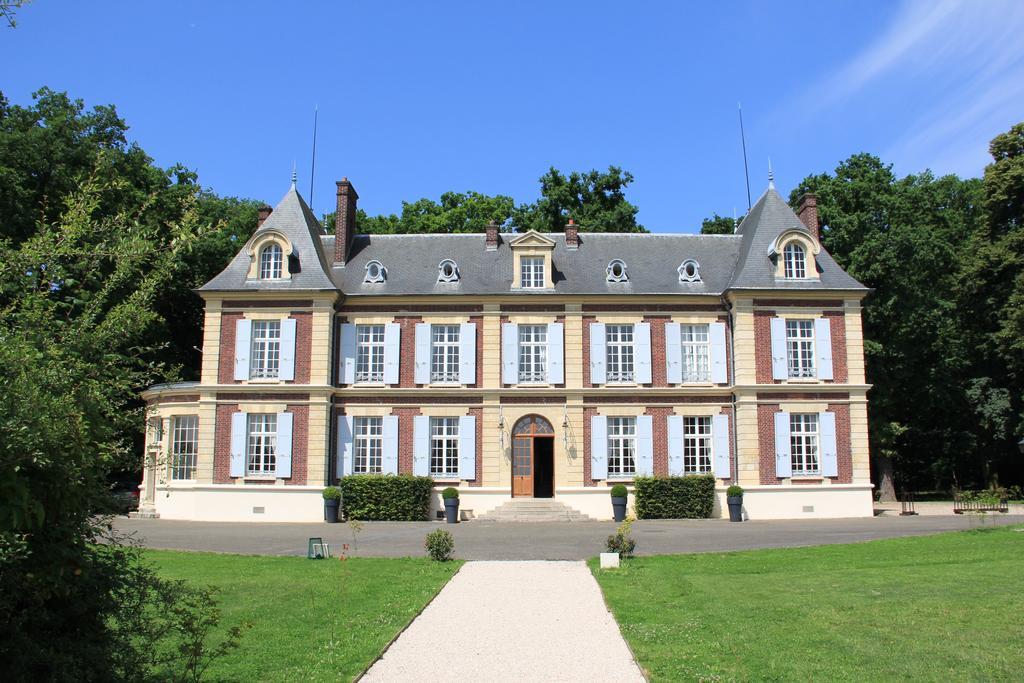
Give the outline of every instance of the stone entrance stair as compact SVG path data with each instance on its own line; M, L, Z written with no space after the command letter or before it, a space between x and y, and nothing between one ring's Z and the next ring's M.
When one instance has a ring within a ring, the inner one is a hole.
M590 517L564 504L551 499L524 498L507 502L491 511L476 518L481 521L508 522L537 522L592 521Z

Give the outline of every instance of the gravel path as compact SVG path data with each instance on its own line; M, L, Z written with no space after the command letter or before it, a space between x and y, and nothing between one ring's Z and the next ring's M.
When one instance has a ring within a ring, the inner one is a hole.
M467 562L424 611L369 670L362 681L402 681L425 680L464 681L645 681L604 602L597 584L583 562L503 561Z

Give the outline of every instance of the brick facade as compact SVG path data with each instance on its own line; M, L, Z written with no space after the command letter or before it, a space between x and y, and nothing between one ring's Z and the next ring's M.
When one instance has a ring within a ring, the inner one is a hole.
M225 313L221 312L221 320L218 365L218 383L223 384L237 383L234 377L236 324L243 317L241 313Z
M754 342L755 348L756 380L757 384L771 384L777 382L773 378L771 336L771 319L776 316L774 311L754 311Z
M423 322L423 318L418 316L395 317L394 322L399 323L401 331L399 355L400 359L399 378L399 386L403 388L413 388L417 386L415 382L415 331L416 325Z
M469 486L478 487L482 485L483 473L483 411L482 407L468 409L467 414L475 417L475 479L469 481Z
M836 311L826 311L823 316L830 321L830 327L832 347L833 373L835 383L848 383L847 345L845 333L846 329L844 313Z
M238 405L221 404L216 407L215 439L214 448L214 470L213 481L218 484L231 483L233 480L230 475L231 421L231 415L239 411Z
M761 404L757 406L758 427L759 463L760 484L765 485L779 484L779 480L776 474L776 466L774 414L781 411L779 404Z
M294 485L306 485L308 476L308 452L309 436L308 432L309 414L309 405L287 405L287 411L293 415L292 436L292 466L291 477L285 482Z
M671 319L666 316L645 316L644 321L650 324L651 342L652 386L657 387L665 387L669 386L667 382L666 352L665 341L665 326Z
M853 469L851 439L851 429L850 410L848 404L829 404L828 410L836 415L836 433L838 476L833 478L833 482L839 484L848 484L853 482Z
M647 408L644 414L652 416L653 456L653 475L658 476L668 476L668 453L669 447L668 443L667 424L668 416L673 413L672 409L667 407L658 407L656 408Z
M420 407L397 407L392 409L391 414L399 417L399 425L398 429L399 437L398 470L400 474L413 474L414 432L413 417L422 414Z
M592 478L592 466L591 459L592 455L591 442L591 425L592 419L597 413L597 409L592 407L585 407L583 411L584 418L583 433L583 454L584 486L589 487L596 486L600 483Z
M310 384L312 344L312 312L292 312L289 317L296 320L295 352L294 361L294 384Z

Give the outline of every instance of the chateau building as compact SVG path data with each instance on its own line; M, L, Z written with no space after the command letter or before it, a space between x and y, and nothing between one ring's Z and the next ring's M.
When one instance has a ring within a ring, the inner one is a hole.
M293 185L275 209L261 209L259 227L227 267L197 292L206 301L201 381L154 386L143 393L148 405L145 471L140 512L168 518L206 520L316 521L323 518L322 487L354 473L424 474L436 480L435 512L444 486L459 487L462 508L479 517L517 498L550 498L597 519L611 518L608 486L640 476L712 473L719 483L715 513L720 516L729 483L745 487L745 508L751 519L868 516L872 514L861 303L868 290L843 271L820 245L815 197L808 194L795 214L771 184L732 235L654 234L587 234L570 222L564 234L508 233L421 235L361 235L356 224L357 191L346 178L337 183L336 234L327 235Z

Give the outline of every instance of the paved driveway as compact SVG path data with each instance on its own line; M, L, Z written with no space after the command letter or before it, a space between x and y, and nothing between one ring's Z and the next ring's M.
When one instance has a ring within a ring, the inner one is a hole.
M303 523L229 523L117 518L113 526L148 547L268 555L305 555L308 536L322 536L336 553L347 542L351 556L395 557L424 555L423 543L426 533L435 528L448 528L455 538L455 555L461 559L486 560L573 560L591 557L603 550L604 541L616 526L612 522L499 523L478 521L447 525L437 522L365 522L355 537L347 524ZM844 543L975 528L981 525L1024 523L1024 515L988 516L982 521L975 516L941 516L895 517L825 520L751 521L733 524L725 520L653 520L636 522L633 527L639 555L722 551Z

